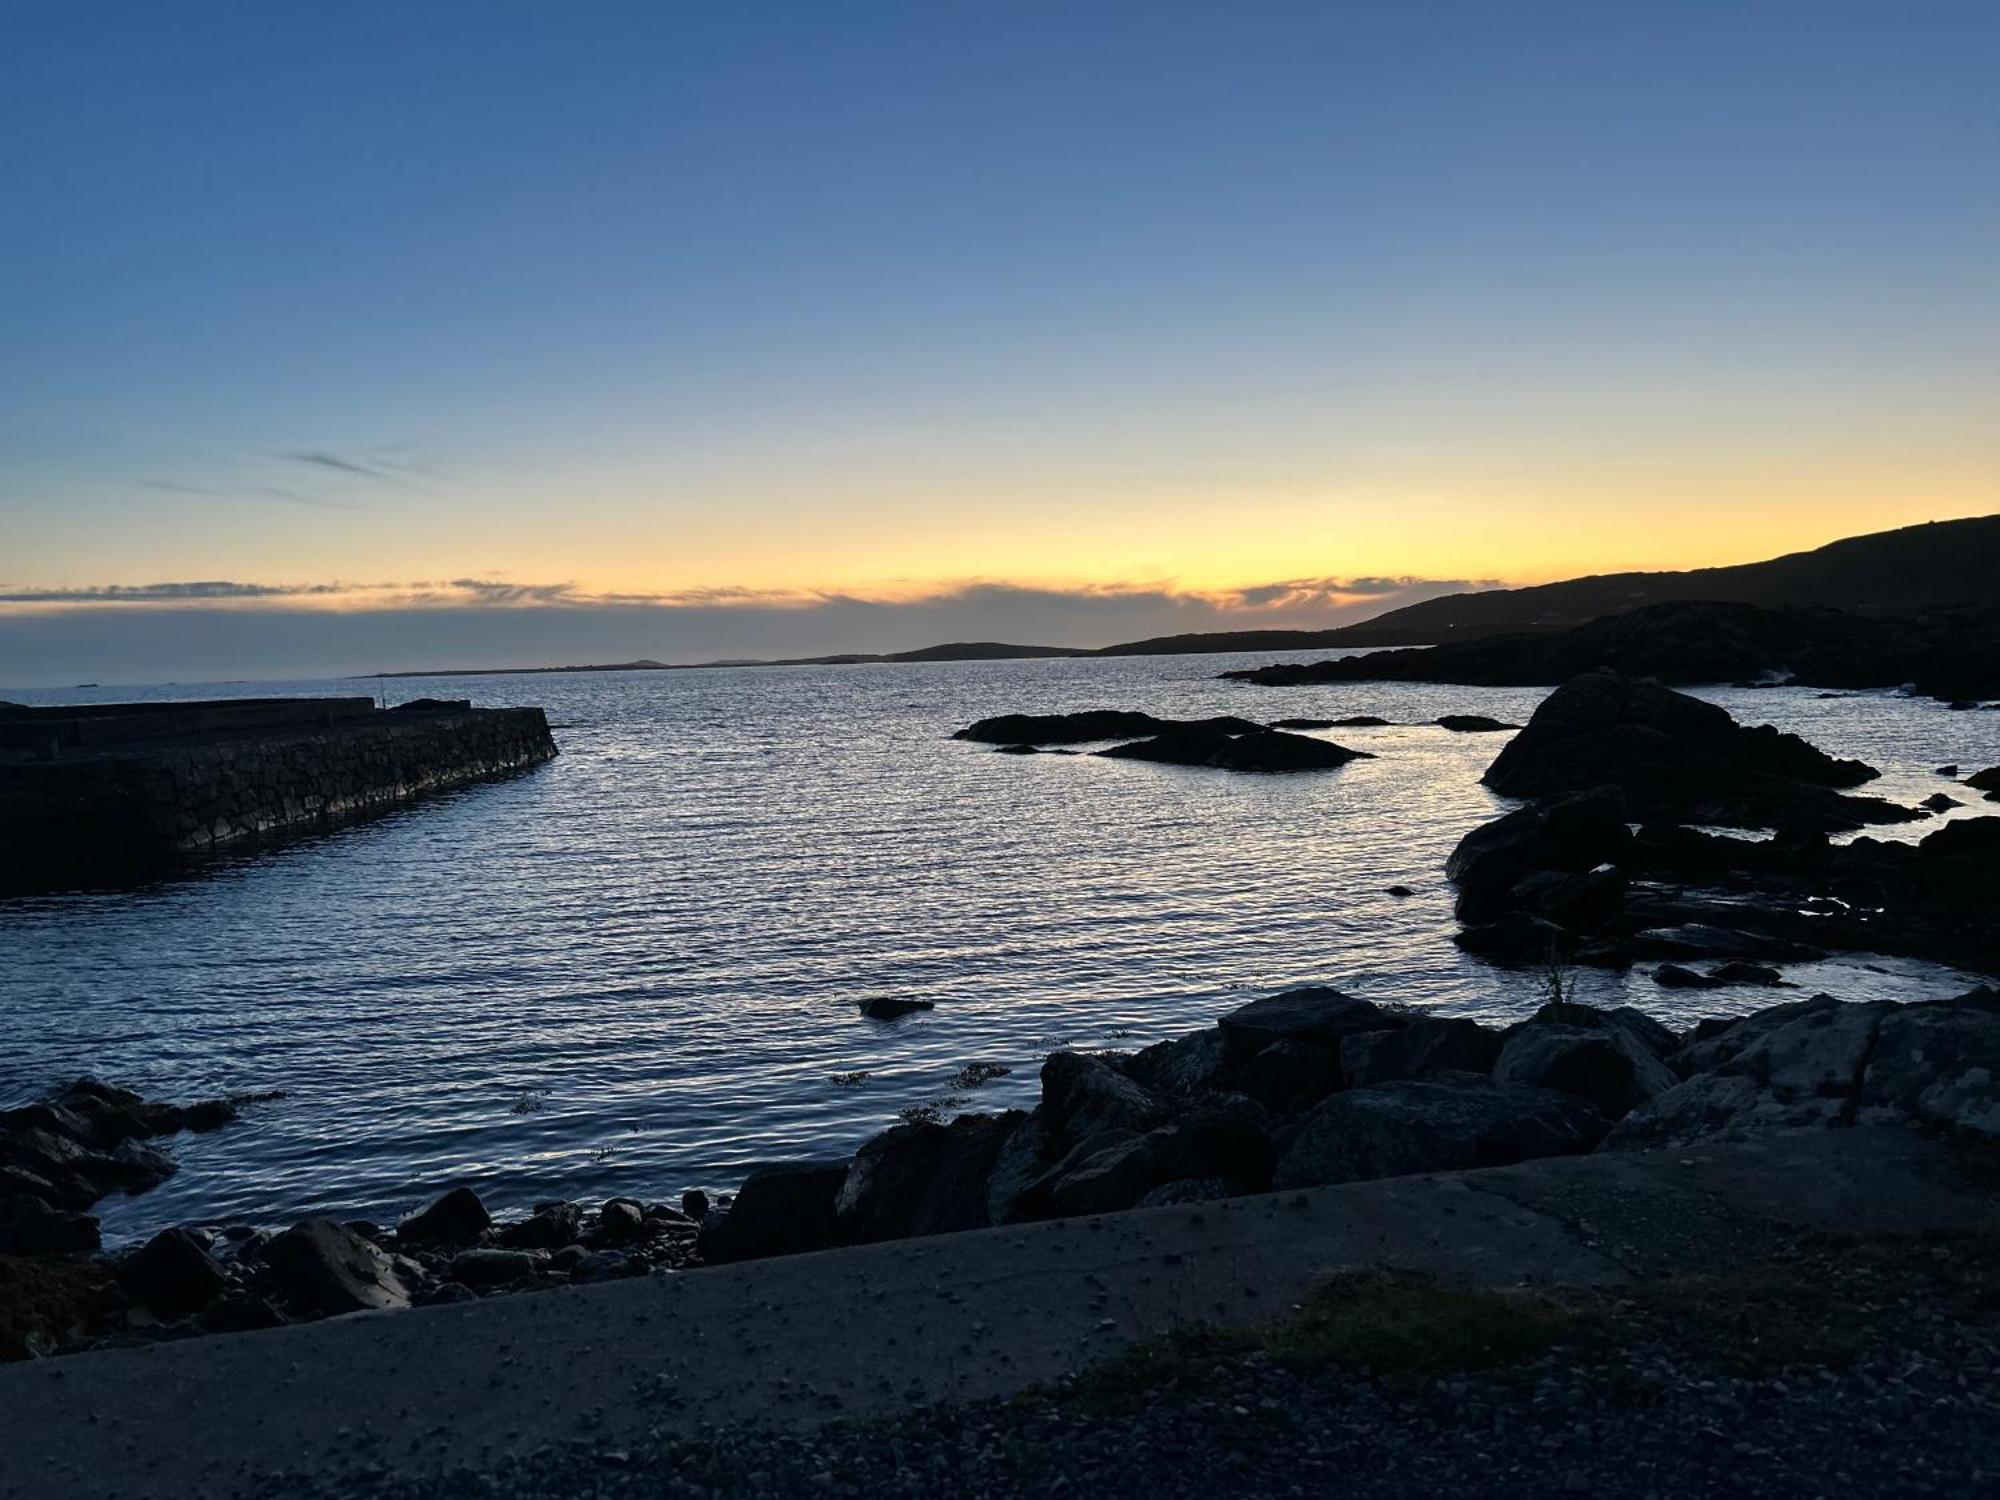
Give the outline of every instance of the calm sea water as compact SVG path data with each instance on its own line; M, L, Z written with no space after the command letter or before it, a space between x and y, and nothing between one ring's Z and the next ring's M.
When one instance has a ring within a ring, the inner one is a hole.
M849 1149L911 1104L990 1108L1031 1103L1039 1059L1056 1047L1133 1047L1200 1027L1242 999L1292 984L1330 982L1367 997L1504 1021L1538 1004L1531 980L1459 954L1441 865L1457 838L1505 806L1477 784L1503 738L1416 727L1333 732L1380 758L1322 774L1260 777L1078 757L1010 757L947 736L987 713L1121 707L1178 715L1433 717L1454 710L1525 720L1542 692L1382 684L1269 691L1214 678L1270 655L420 679L390 683L391 701L423 695L545 705L564 753L549 767L148 890L0 903L0 1100L12 1102L82 1070L176 1099L277 1087L287 1094L226 1131L177 1143L183 1171L154 1193L101 1205L114 1238L196 1220L282 1223L313 1211L391 1219L446 1182L471 1181L495 1203L730 1186L758 1160ZM1832 699L1790 689L1710 693L1734 712L1887 768L1877 791L1910 802L1942 786L1932 766L2000 760L1993 717L1885 695ZM1895 960L1849 960L1793 969L1799 982L1852 998L1950 993L1971 977ZM1771 999L1754 990L1687 997L1635 976L1584 975L1585 993L1679 1020ZM373 690L355 682L0 695L33 701ZM889 1025L860 1019L854 1003L873 994L933 999L934 1011ZM953 1079L975 1061L1013 1070L972 1090Z

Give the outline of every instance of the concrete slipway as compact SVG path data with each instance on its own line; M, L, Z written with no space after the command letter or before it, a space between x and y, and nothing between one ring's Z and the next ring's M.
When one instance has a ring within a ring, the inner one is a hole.
M897 1411L919 1402L1000 1396L1091 1362L1180 1321L1249 1322L1283 1311L1312 1279L1331 1270L1391 1266L1471 1284L1600 1283L1669 1270L1711 1268L1778 1249L1801 1230L1899 1231L2000 1225L1992 1192L1962 1175L1948 1146L1910 1131L1881 1127L1800 1134L1717 1148L1548 1160L1488 1171L1418 1177L885 1244L636 1280L0 1367L0 1497L268 1494L276 1472L382 1466L401 1473L440 1472L573 1437L604 1445L752 1420L793 1426Z

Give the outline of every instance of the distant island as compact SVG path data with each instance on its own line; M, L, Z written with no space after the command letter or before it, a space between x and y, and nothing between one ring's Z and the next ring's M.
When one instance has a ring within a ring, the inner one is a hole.
M1608 574L1521 588L1460 592L1397 609L1357 624L1325 630L1272 629L1178 634L1095 648L980 642L949 643L896 653L670 663L645 658L615 663L383 672L369 675L380 678L706 669L751 666L824 666L1021 659L1107 657L1424 646L1504 635L1563 632L1595 620L1665 603L1695 601L1757 605L1767 608L1822 607L1883 616L1906 615L1945 606L1991 603L2000 584L2000 515L1923 524L1836 541L1819 548L1754 563L1691 570Z

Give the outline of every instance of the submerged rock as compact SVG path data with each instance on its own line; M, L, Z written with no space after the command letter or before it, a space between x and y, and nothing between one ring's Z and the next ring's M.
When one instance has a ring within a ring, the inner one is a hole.
M925 999L913 999L885 996L875 996L858 1002L858 1008L862 1016L869 1019L886 1020L933 1009L935 1002Z

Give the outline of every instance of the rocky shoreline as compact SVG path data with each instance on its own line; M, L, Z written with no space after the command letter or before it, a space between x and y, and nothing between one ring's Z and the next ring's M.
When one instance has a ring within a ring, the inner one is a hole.
M103 1255L91 1206L108 1192L143 1192L175 1169L159 1138L231 1123L244 1099L166 1106L89 1079L0 1117L0 1357L20 1358L109 1343L147 1342L961 1230L1588 1153L1701 1144L1765 1131L1892 1123L1986 1141L2000 1136L2000 994L1987 987L1921 1004L1847 1003L1822 994L1675 1032L1636 1008L1600 1009L1574 1003L1565 966L1654 961L1653 979L1668 988L1783 987L1783 965L1842 949L1913 953L2000 972L1992 912L2000 907L2000 818L1956 818L1914 845L1828 835L1934 815L1856 793L1876 772L1647 681L1593 671L1556 690L1494 760L1485 783L1525 804L1467 835L1450 861L1463 947L1524 971L1546 1004L1504 1029L1308 986L1250 1002L1201 1031L1130 1054L1057 1052L1044 1061L1035 1108L894 1124L847 1157L773 1164L750 1173L734 1196L540 1203L528 1217L499 1224L472 1190L452 1185L395 1226L320 1217L274 1233L252 1225L177 1226L120 1255ZM1182 722L1109 713L983 720L958 736L1008 747L1147 735L1129 747L1302 738L1239 720ZM2000 767L1966 777L1970 789L2000 798ZM1441 724L1456 733L1510 728L1484 720ZM1770 832L1764 840L1718 835L1715 826Z

